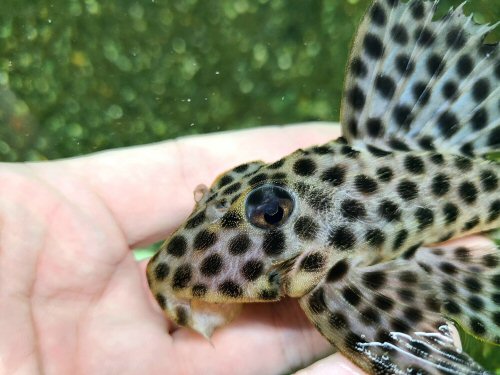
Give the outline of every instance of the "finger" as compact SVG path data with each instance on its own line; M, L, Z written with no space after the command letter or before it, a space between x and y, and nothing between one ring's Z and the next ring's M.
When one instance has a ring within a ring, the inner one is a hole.
M176 140L145 146L104 152L93 155L56 162L36 164L41 175L54 181L60 176L71 177L93 190L109 209L131 246L149 243L162 239L180 224L194 206L193 190L200 183L210 184L218 174L238 164L257 159L272 161L298 148L326 142L337 137L341 131L338 126L319 124L304 124L296 126L276 126L246 130L180 138Z
M333 374L340 375L362 375L366 373L355 365L345 357L339 353L336 353L318 361L304 369L301 370L295 373L295 375L329 375Z

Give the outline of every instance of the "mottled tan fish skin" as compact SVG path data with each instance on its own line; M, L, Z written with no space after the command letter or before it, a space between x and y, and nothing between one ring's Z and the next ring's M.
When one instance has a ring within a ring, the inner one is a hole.
M348 68L342 112L343 137L329 143L294 152L273 163L249 162L222 174L197 203L191 215L167 240L148 264L147 275L151 291L168 317L209 337L214 329L233 320L244 302L275 301L284 296L296 297L313 324L339 350L367 372L377 374L482 374L487 372L457 348L445 319L453 319L478 338L500 345L500 263L498 250L493 244L462 247L438 243L500 227L500 165L483 157L489 152L500 150L500 59L497 45L482 45L482 41L491 26L477 25L458 8L441 20L433 20L435 2L383 0L374 2L358 30Z

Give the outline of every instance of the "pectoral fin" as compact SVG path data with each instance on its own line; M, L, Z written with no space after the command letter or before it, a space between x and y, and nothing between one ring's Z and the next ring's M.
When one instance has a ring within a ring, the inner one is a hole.
M367 267L357 266L356 259L349 261L344 259L333 265L322 282L317 285L312 291L300 299L300 304L310 319L325 337L356 364L370 373L381 374L480 374L487 373L467 355L462 352L441 312L442 304L442 296L435 286L432 277L413 260L400 259Z

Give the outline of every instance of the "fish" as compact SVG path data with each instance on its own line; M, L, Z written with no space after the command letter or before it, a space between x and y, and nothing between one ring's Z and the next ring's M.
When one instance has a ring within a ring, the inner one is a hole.
M219 175L210 188L201 186L195 190L195 207L185 222L176 229L147 264L147 279L154 298L169 319L208 338L218 328L234 320L244 303L277 301L286 296L296 299L311 322L334 347L366 372L373 374L484 374L488 372L461 349L452 332L452 321L480 340L500 346L500 253L497 244L483 242L457 246L455 239L500 228L500 164L488 156L500 150L500 56L498 43L488 44L483 40L497 25L478 24L458 6L441 18L436 18L437 1L415 0L373 0L356 33L347 67L340 117L342 136L328 143L298 150L271 163L251 160Z

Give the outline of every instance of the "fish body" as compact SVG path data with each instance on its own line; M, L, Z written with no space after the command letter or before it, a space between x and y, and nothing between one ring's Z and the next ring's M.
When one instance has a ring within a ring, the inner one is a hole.
M422 373L481 374L485 371L458 348L449 329L448 319L453 319L475 336L500 346L500 253L493 244L458 247L451 242L439 243L500 227L500 164L486 159L487 153L500 150L500 59L497 45L482 45L483 38L493 27L475 24L458 7L441 20L433 20L436 3L414 0L404 3L393 0L376 0L369 9L355 39L347 73L341 120L344 136L326 144L300 150L269 164L259 161L242 164L219 176L201 196L188 220L177 229L148 264L147 276L152 293L169 318L206 336L236 316L242 303L276 301L286 295L297 298L310 320L333 345L366 371L378 374Z

